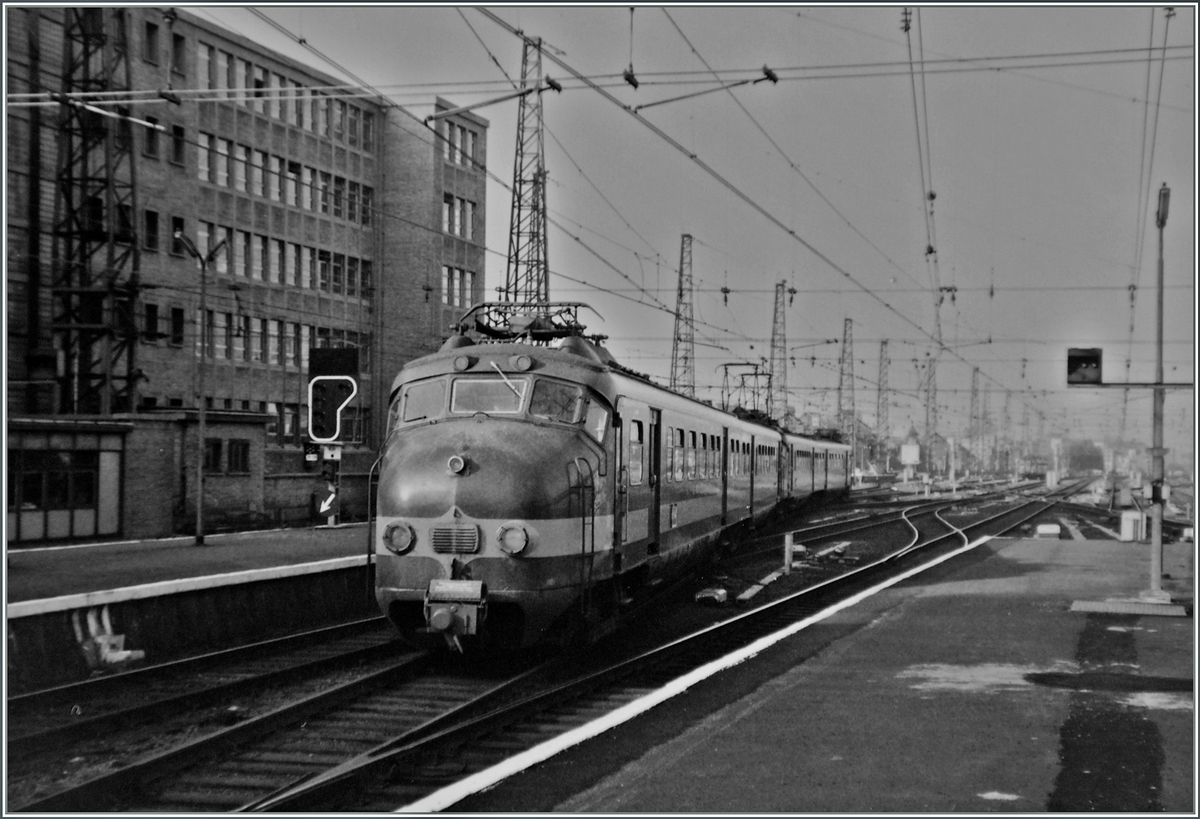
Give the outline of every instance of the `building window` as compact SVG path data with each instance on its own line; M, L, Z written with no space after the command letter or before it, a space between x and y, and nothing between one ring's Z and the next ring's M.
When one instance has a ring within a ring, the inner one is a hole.
M345 258L344 254L334 254L332 265L332 293L340 295L344 290L344 280Z
M233 182L235 191L247 192L247 166L250 160L251 152L247 146L239 144L235 146L235 151L233 165Z
M142 340L151 343L157 343L159 337L158 316L158 305L147 303L144 306L144 315Z
M200 88L204 90L211 90L217 86L215 74L216 64L216 50L213 46L199 41L197 51L197 78L200 84Z
M159 156L159 139L158 120L153 117L146 117L146 121L150 123L152 127L145 128L145 141L144 154L149 157L157 159Z
M343 204L345 197L346 180L338 175L333 181L334 182L333 191L333 216L340 219L343 215Z
M361 189L361 224L365 227L369 227L372 222L373 196L373 188L363 185Z
M269 162L269 155L261 151L256 151L255 154L257 160L251 167L251 193L261 196L267 196L267 185L266 178Z
M146 210L144 216L143 242L145 250L156 252L159 250L159 215L156 211Z
M452 278L450 266L442 266L442 288L441 286L442 303L448 305L452 303Z
M347 209L347 219L352 222L358 222L359 218L359 183L351 181L348 184Z
M359 260L354 257L347 257L346 285L346 295L352 297L356 297L358 292Z
M184 345L185 335L185 312L183 308L173 307L170 311L170 336L169 343L173 346L178 347Z
M330 288L330 269L331 255L329 251L318 251L317 257L318 261L318 289L328 292Z
M218 438L205 438L204 443L204 461L203 468L205 472L221 472L221 464L222 440Z
M172 48L171 71L181 75L185 74L186 56L186 39L184 35L178 34L173 34L172 39Z
M339 141L344 141L346 130L347 105L344 101L338 100L335 104L333 111L332 134L334 140Z
M183 165L185 161L186 140L184 126L172 126L172 156L171 161L178 165Z
M228 451L227 456L228 460L227 469L228 473L245 474L250 473L250 441L246 439L229 439L228 444Z
M185 254L185 247L182 240L182 236L185 229L185 225L183 217L172 217L171 221L172 239L170 252L174 255L181 256Z
M286 201L289 206L299 206L301 197L300 190L300 186L301 164L294 162L287 162L287 180Z
M274 83L275 93L272 99L272 116L278 119L285 120L289 119L289 112L292 106L288 99L285 98L289 81L277 73L274 77Z
M198 161L197 168L197 177L200 181L211 182L211 164L210 160L213 152L213 136L209 134L201 132L199 135L199 143L197 149L197 157Z
M454 197L450 194L444 194L442 208L442 231L448 233L453 233L454 203Z
M350 105L348 111L348 142L351 147L358 147L359 143L360 125L361 112L356 106Z
M368 260L362 260L360 264L360 293L363 298L369 298L373 295L372 272L372 263Z
M319 186L320 204L320 213L330 213L330 191L332 184L332 175L327 172L320 172L319 175L320 182Z
M215 181L218 186L225 187L230 187L229 166L229 161L233 148L232 141L225 139L216 139L216 150Z
M144 28L143 51L143 60L157 65L159 57L159 26L151 22L146 22Z
M368 111L364 111L362 115L362 138L361 140L363 149L369 152L373 150L373 132L374 126L372 113Z

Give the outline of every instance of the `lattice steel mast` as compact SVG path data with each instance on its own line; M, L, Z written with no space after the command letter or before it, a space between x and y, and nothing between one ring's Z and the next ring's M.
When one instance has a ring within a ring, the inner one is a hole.
M58 148L52 257L53 333L60 358L58 412L71 414L134 411L137 373L134 364L137 332L134 317L138 283L139 254L135 227L136 201L136 172L128 110L119 108L112 117L84 106L81 95L130 90L128 15L124 9L64 8L62 92L58 129Z
M878 384L876 415L876 433L878 452L886 461L889 432L889 398L888 375L888 341L885 339L880 342Z
M522 305L545 305L549 303L546 219L546 180L543 115L541 90L520 97L518 117L508 258L503 300ZM524 38L520 89L540 89L542 82L541 38Z
M844 330L838 386L838 425L844 441L849 442L854 453L856 449L856 435L857 429L854 393L852 319L846 318L844 322Z
M690 397L695 397L695 356L692 265L692 235L683 233L681 241L681 252L675 316L670 383L670 388Z
M785 311L784 299L787 282L783 281L776 284L770 351L770 372L768 406L768 416L781 424L787 415L787 357Z

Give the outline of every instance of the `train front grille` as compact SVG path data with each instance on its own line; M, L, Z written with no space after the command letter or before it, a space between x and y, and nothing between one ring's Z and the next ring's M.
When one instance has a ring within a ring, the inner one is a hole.
M434 551L440 553L468 554L477 552L480 544L480 536L478 526L471 524L455 524L447 526L439 526L432 529L431 540Z

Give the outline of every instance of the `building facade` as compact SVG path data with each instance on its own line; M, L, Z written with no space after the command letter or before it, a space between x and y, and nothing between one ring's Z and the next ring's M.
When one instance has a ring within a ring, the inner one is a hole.
M122 475L140 469L141 429L160 446L164 428L195 436L194 413L198 399L240 437L205 440L214 476L261 479L239 510L279 521L307 522L315 465L305 459L308 351L319 346L357 349L360 389L343 420L343 479L364 482L358 493L365 514L365 480L384 431L391 380L406 361L437 348L458 316L483 293L487 121L469 114L439 120L433 129L402 108L190 14L147 7L93 10L128 78L128 96L88 97L118 115L116 143L130 167L111 161L105 172L120 176L130 193L95 209L109 229L108 269L119 295L85 321L76 288L64 286L63 199L78 181L65 173L60 121L67 103L48 105L36 94L70 89L68 39L87 36L88 19L64 8L7 8L9 89L43 105L8 108L8 416L15 420L53 417L58 424L120 423L104 442L122 441ZM78 502L122 510L119 526L74 529L68 537L160 535L182 530L198 497L188 482L201 448L179 442L174 516L131 514L127 479L114 487L99 467L90 473L94 491L76 491ZM9 524L16 513L65 502L20 452L21 441L51 439L10 434L8 488ZM127 355L114 365L126 388L109 403L79 401L80 369L124 345ZM206 517L218 521L224 508L208 508L221 492L205 493ZM87 468L73 471L72 486L89 481ZM248 429L262 441L242 444ZM167 415L185 420L163 426ZM11 524L8 542L20 542Z

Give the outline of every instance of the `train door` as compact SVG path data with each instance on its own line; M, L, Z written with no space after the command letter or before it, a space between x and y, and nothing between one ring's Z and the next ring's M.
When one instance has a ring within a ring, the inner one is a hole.
M728 488L729 466L729 429L725 426L722 430L721 446L719 458L719 470L721 485L721 525L726 526L728 510Z
M750 488L749 495L749 509L751 517L753 517L754 511L755 493L756 475L758 463L758 453L756 441L756 436L751 436L749 448L748 452L749 456L749 484Z
M647 470L647 482L650 488L651 497L648 519L648 552L655 555L658 551L661 528L661 473L662 435L661 410L652 408L648 411L650 415L649 432L649 454Z
M632 568L645 560L648 545L658 540L658 496L657 477L658 471L655 438L658 413L644 404L622 397L618 401L618 414L621 420L622 434L620 462L621 466L618 477L619 505L622 520L621 535L622 569Z

